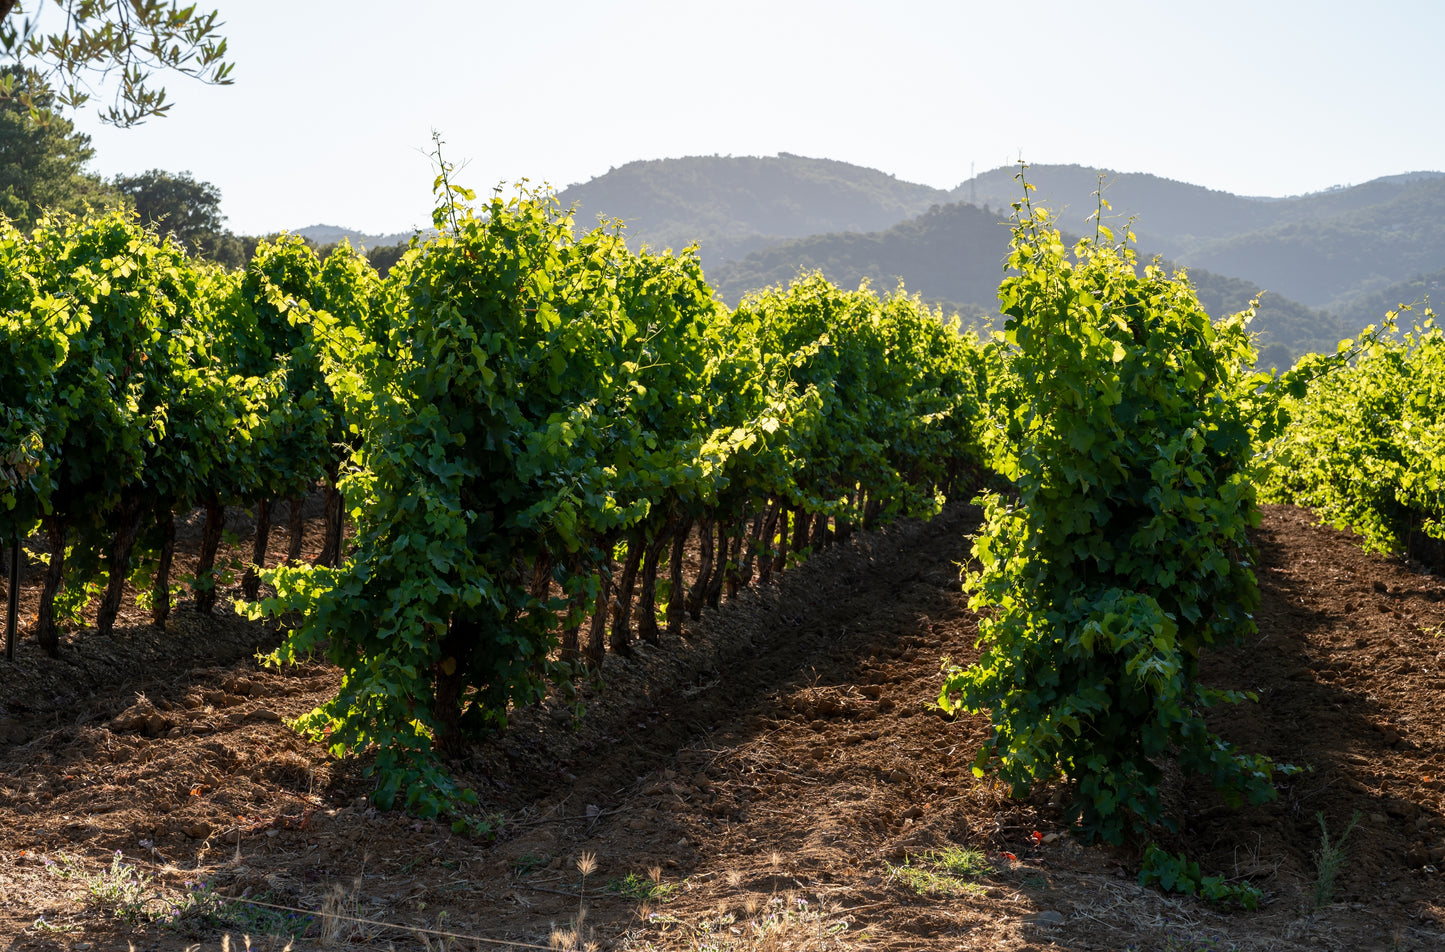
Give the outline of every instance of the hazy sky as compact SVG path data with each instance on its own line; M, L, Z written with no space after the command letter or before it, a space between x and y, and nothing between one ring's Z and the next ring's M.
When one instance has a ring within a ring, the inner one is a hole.
M221 188L231 229L256 234L326 222L377 234L429 224L432 201L431 132L439 131L463 182L481 192L523 177L562 189L632 160L706 154L771 155L781 151L853 162L944 189L1021 157L1033 163L1076 163L1158 175L1242 194L1285 196L1417 169L1445 169L1445 75L1440 66L1445 13L1443 0L1259 0L1050 2L859 0L411 0L212 0L227 24L236 83L217 89L174 76L166 84L175 105L169 117L127 131L100 127L90 110L77 118L98 149L93 169L103 174L183 169Z

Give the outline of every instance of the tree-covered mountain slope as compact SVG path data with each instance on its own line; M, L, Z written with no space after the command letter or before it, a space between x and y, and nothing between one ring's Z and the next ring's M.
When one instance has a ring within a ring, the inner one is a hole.
M1264 230L1204 244L1180 256L1186 261L1211 269L1266 284L1307 304L1340 313L1351 301L1416 276L1445 269L1445 178L1428 178L1389 187L1395 193L1378 202L1353 208L1324 217L1293 220Z
M845 287L866 279L878 287L904 286L978 324L992 316L1009 232L1001 223L1022 193L1017 166L989 170L947 192L848 163L782 153L771 157L700 156L631 162L557 194L561 204L575 207L578 229L590 228L599 220L622 219L630 246L678 249L697 242L710 281L733 304L749 289L786 283L803 270L817 269ZM1424 296L1445 272L1445 173L1409 172L1357 185L1286 198L1245 197L1144 173L1123 173L1077 165L1036 165L1027 169L1032 201L1049 206L1066 229L1082 232L1097 208L1101 180L1110 206L1103 215L1119 236L1130 220L1143 256L1156 253L1188 269L1208 310L1216 315L1238 311L1266 288L1255 327L1278 361L1311 350L1332 350L1336 341L1381 318L1386 308ZM314 226L297 232L325 244L347 235L370 249L408 236L365 236L328 226Z
M1362 184L1285 198L1248 198L1141 173L1122 173L1075 165L1044 165L1027 168L1027 180L1036 187L1031 197L1057 210L1065 221L1081 221L1095 211L1101 180L1115 225L1130 219L1142 245L1193 267L1236 276L1316 308L1326 309L1346 319L1345 307L1351 301L1417 275L1445 267L1445 173L1415 172L1385 177ZM1000 168L982 174L952 190L954 198L1006 209L1022 195L1017 168Z
M835 284L850 288L865 279L876 287L890 288L902 282L907 290L959 311L967 323L977 323L997 313L996 297L1010 240L1007 220L998 212L963 203L934 207L922 215L879 232L814 235L757 251L709 271L709 280L728 304L735 304L749 290L788 283L802 271L820 270ZM1262 299L1252 329L1260 334L1261 345L1282 344L1291 359L1309 350L1332 350L1343 334L1336 318L1304 306L1280 294L1263 292L1257 284L1196 268L1187 269L1207 312L1217 317L1241 311L1256 297ZM1079 230L1084 224L1064 214L1063 224ZM1178 266L1175 262L1163 261L1172 270ZM1276 352L1275 360L1289 362ZM1148 261L1147 247L1140 256Z
M704 264L709 267L786 240L819 233L879 231L948 200L948 192L903 181L883 172L833 160L808 158L785 153L770 157L701 156L631 162L583 184L571 185L557 194L563 205L575 205L578 227L591 228L602 218L620 218L625 222L629 245L680 249L696 241Z

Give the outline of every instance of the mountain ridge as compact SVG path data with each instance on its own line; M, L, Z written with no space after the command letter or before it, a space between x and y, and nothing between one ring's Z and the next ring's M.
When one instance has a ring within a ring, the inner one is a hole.
M1419 170L1383 176L1368 182L1278 198L1240 195L1142 172L1125 173L1081 165L1006 166L986 171L946 190L904 181L889 173L835 160L780 153L774 156L698 156L633 161L556 193L561 204L574 207L579 230L597 221L622 220L629 246L679 249L696 243L706 272L726 301L753 287L779 283L815 267L843 285L865 279L885 288L901 277L908 289L980 321L997 312L993 294L1001 277L1008 228L997 225L1023 196L1020 173L1034 186L1029 201L1049 206L1065 230L1085 230L1090 216L1100 211L1118 236L1129 221L1143 259L1156 254L1195 275L1201 296L1236 311L1267 288L1257 322L1264 339L1298 354L1303 349L1333 349L1333 342L1381 316L1363 313L1383 296L1415 289L1445 267L1445 171ZM372 237L332 226L311 226L296 232L325 244L344 235L368 247L410 239L410 233ZM1098 204L1101 181L1107 209Z
M779 242L818 233L880 230L947 200L947 191L900 180L891 174L835 160L781 153L768 157L697 156L629 162L585 183L570 186L556 194L563 206L575 206L578 225L587 228L599 217L624 219L629 237L657 249L680 249L697 242L705 268Z
M789 283L800 273L817 270L840 287L855 287L864 280L876 287L889 290L899 285L948 311L957 310L965 324L983 325L996 315L996 290L1003 277L1010 239L1009 222L997 213L965 203L949 203L881 232L865 234L845 233L811 236L752 253L740 260L727 262L709 274L709 280L725 302L733 307L750 290ZM1309 350L1332 350L1344 334L1338 319L1250 282L1161 258L1159 263L1169 271L1186 270L1206 311L1218 317L1244 310L1259 298L1253 329L1259 333L1262 345L1282 345L1290 359Z
M407 243L419 230L376 235L371 235L360 231L327 224L318 224L292 230L290 233L298 235L320 245L335 244L346 238L354 247L374 248Z

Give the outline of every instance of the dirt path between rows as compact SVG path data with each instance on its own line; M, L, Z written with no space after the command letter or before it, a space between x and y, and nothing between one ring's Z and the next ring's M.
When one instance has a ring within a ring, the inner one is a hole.
M1061 824L1054 787L1019 802L967 768L987 729L979 717L948 721L930 710L942 657L972 660L977 627L958 585L978 510L958 505L928 524L906 523L827 551L691 626L683 642L607 661L599 685L584 685L582 721L561 697L516 716L510 731L457 768L481 796L493 835L474 835L366 806L363 762L333 760L283 726L333 691L337 674L324 666L261 670L248 655L271 638L258 626L183 612L166 634L137 624L106 642L82 635L54 662L26 644L16 665L0 668L0 939L8 950L279 948L488 948L717 949L1344 950L1445 948L1445 675L1445 584L1400 561L1362 554L1348 535L1314 526L1304 510L1271 506L1260 531L1261 631L1248 645L1210 655L1205 674L1217 686L1259 690L1261 703L1217 713L1217 726L1231 741L1307 768L1268 806L1229 812L1200 786L1174 782L1169 792L1186 824L1169 845L1186 850L1210 872L1247 879L1267 891L1261 911L1231 912L1137 886L1137 855L1076 844ZM1321 815L1333 841L1357 813L1330 903L1315 908Z

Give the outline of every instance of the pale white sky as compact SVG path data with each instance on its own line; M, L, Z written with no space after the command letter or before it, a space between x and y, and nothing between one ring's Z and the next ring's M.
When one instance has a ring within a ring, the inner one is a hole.
M1296 194L1415 169L1445 170L1444 0L1174 0L1081 2L974 0L473 0L211 0L225 21L235 66L234 86L211 88L177 76L165 82L175 106L169 117L127 131L101 127L90 110L76 118L99 150L92 168L103 174L185 170L220 187L232 230L258 234L326 222L376 234L429 225L434 168L426 154L437 129L465 184L481 192L523 177L562 188L633 160L705 154L771 155L781 151L847 161L945 189L1021 156L1032 163L1075 163L1156 174L1244 195Z

